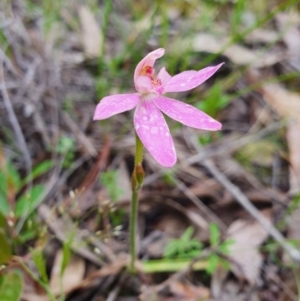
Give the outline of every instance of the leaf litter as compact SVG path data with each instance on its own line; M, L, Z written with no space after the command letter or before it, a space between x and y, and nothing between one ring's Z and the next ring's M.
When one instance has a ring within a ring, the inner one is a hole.
M56 1L51 8L37 2L22 6L21 2L4 5L0 17L1 41L0 54L1 66L0 81L1 97L8 96L1 104L0 134L3 151L1 162L12 162L21 178L26 177L26 150L33 167L39 162L52 160L54 165L28 185L52 184L37 211L30 214L22 226L20 240L15 240L14 226L17 221L14 211L18 198L23 192L22 187L15 191L8 208L13 213L0 212L0 225L1 239L7 250L1 258L7 264L0 277L4 277L14 269L12 250L32 271L32 275L26 275L22 299L31 301L49 299L38 281L40 276L33 263L29 249L43 246L49 287L59 298L62 289L67 301L104 300L269 300L296 300L296 282L290 265L297 266L294 262L285 260L286 256L255 219L250 220L248 212L237 203L235 197L214 178L202 160L211 159L218 171L222 173L244 193L248 202L255 205L260 213L267 212L268 223L283 233L287 239L295 239L295 248L300 237L298 224L299 208L297 201L300 186L299 139L299 76L294 75L299 71L299 11L294 7L293 13L283 10L272 18L272 22L257 28L236 42L231 35L233 23L240 18L236 4L211 4L193 1L157 6L141 1L135 7L113 0L113 11L109 16L109 6L96 7L91 1L75 7L68 0L58 8ZM129 275L125 269L128 262L128 221L130 194L130 177L133 161L133 132L128 114L116 117L110 125L93 123L91 117L95 105L102 94L119 93L128 88L133 90L127 75L132 73L135 63L148 52L163 46L167 48L173 60L164 59L163 64L174 70L174 74L186 69L195 70L200 62L223 51L211 64L226 62L223 72L206 84L184 96L186 101L200 108L199 101L206 98L214 84L219 84L230 101L216 109L214 118L223 123L223 133L208 135L199 131L193 131L202 147L201 152L190 143L191 135L170 122L179 160L174 169L167 173L146 154L144 163L148 179L140 197L139 234L139 266L146 262L151 266L151 260L164 260L165 247L170 240L179 239L190 225L195 229L192 239L201 242L204 249L200 256L202 269L195 271L189 267L192 258L187 258L185 269L170 273L155 272L148 274ZM209 225L215 217L220 221L220 239L232 238L236 242L229 246L229 254L221 254L210 243ZM62 277L57 273L61 268L61 250L73 233L77 233L69 245L71 256ZM229 265L230 274L222 264L209 275L205 269L209 261L219 254ZM72 148L60 149L63 140L72 141ZM202 12L213 10L209 15L215 18L212 25ZM9 102L17 118L13 123L8 108ZM39 229L39 236L31 232L34 227ZM231 24L228 17L235 8ZM282 76L287 78L281 83L276 83ZM245 7L244 17L252 5ZM103 175L113 183L103 181ZM16 132L16 123L22 131ZM0 193L0 202L6 201ZM12 240L15 248L11 249Z

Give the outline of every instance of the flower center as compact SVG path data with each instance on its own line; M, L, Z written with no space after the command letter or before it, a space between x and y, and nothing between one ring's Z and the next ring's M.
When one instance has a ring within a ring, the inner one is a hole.
M141 76L145 76L151 79L152 86L153 90L160 94L162 93L162 83L160 79L155 79L155 69L152 67L147 65L143 67L140 73Z
M149 78L153 79L154 73L155 73L155 69L153 67L149 66L144 66L141 71L140 74L140 75L149 77Z

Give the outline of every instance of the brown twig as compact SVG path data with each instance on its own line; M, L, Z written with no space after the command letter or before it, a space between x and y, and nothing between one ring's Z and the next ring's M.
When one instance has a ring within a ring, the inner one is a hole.
M97 155L97 151L94 146L91 142L81 130L78 126L73 120L66 112L62 112L62 115L64 120L70 129L74 134L87 152L93 157L94 157Z
M230 140L223 143L220 147L214 148L209 147L204 149L200 152L195 155L189 157L178 164L174 169L175 170L182 168L182 166L188 166L193 164L202 162L207 159L214 156L218 155L222 155L235 151L252 142L257 141L281 128L285 125L283 122L278 122L272 124L269 126L256 133L250 134L235 138L230 139ZM148 185L158 180L165 172L164 168L159 170L159 171L150 175L146 177L144 181L144 185Z
M54 214L52 212L49 207L45 205L41 205L38 209L39 214L43 219L51 230L60 241L63 242L67 241L67 234L65 230L66 226L74 228L69 231L70 234L76 227L70 223L72 221L68 221L69 225L67 225L59 218ZM78 247L82 244L77 234L74 238L74 242L70 248L76 253L94 263L95 265L100 266L103 264L103 261L86 247Z
M206 206L203 203L184 183L178 179L174 179L175 182L177 187L201 210L201 212L204 214L208 217L211 222L215 222L220 228L224 232L227 228L225 224Z
M29 150L26 141L14 110L7 91L4 76L4 68L3 61L1 61L0 66L0 79L2 82L2 88L1 90L4 103L6 109L8 114L8 117L13 128L16 138L19 147L23 155L25 163L27 174L29 175L31 171L32 166L32 162Z
M261 225L281 246L293 260L300 262L300 252L292 246L286 242L284 237L260 212L249 200L243 192L227 178L227 176L218 169L211 159L207 159L201 162L201 164L208 169L208 170L225 189L231 193L231 194L247 212L257 220ZM195 148L201 153L201 147L196 141L195 135L191 135L191 140Z

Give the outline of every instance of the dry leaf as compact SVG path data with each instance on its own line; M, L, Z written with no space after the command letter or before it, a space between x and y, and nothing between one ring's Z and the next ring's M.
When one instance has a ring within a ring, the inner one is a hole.
M205 287L201 286L195 286L189 283L182 283L178 281L172 281L169 286L170 290L171 293L182 300L197 301L202 298L206 300L210 296L209 289Z
M299 120L300 116L300 93L291 92L287 90L279 84L273 83L275 84L269 84L262 87L260 91L261 91L263 95L265 100L274 108L281 117L295 119Z
M289 149L290 171L290 180L289 178L290 186L290 190L291 194L295 194L299 192L300 190L300 123L299 121L297 122L292 122L288 125L287 138Z
M69 233L73 233L73 231L77 228L73 223L69 216L65 214L60 218L56 216L56 214L52 212L48 206L43 204L38 207L38 213L47 224L49 228L53 231L58 239L63 242L67 240ZM80 235L76 235L72 243L71 249L82 257L89 260L95 264L95 265L99 265L101 262L100 258L87 247L82 238L82 232Z
M299 28L300 22L300 15L296 12L292 11L288 13L281 13L276 15L276 20L280 30L283 32L283 40L288 48L289 60L290 64L296 68L296 69L300 70L300 26Z
M39 295L31 293L26 293L22 294L22 299L20 300L25 301L50 301L49 297L45 295Z
M230 257L235 264L231 264L231 270L239 279L246 280L252 285L259 282L260 269L262 262L262 255L259 253L258 248L268 236L268 234L261 226L258 222L254 221L248 221L240 219L235 221L229 226L228 231L228 239L234 240L234 244L230 245Z
M228 43L229 39L227 38L215 37L209 34L202 33L197 35L193 39L193 47L195 51L202 51L212 53L218 53L220 52L234 63L240 65L246 65L251 64L252 67L262 67L271 66L278 62L282 60L283 55L278 53L271 53L270 51L266 52L266 51L262 52L257 50L249 49L237 44L231 46L222 51L224 46Z
M67 294L75 288L82 280L84 276L85 270L85 262L80 256L75 256L71 257L70 261L65 270L63 274L62 279L60 279L60 274L63 258L63 253L60 249L56 254L51 274L50 285L51 290L53 294L58 295L61 291L61 284L62 282L62 287L65 294Z
M260 88L265 100L274 108L280 117L287 118L291 121L288 125L287 137L290 153L290 188L291 192L297 192L300 188L300 159L299 155L300 143L300 120L300 94L295 92L291 92L285 89L278 84L270 84Z
M100 27L91 11L85 6L81 6L78 11L81 25L82 29L82 39L85 55L89 58L96 58L100 56L103 42L103 39L102 34L99 28L101 28Z
M254 43L264 43L268 44L269 43L273 43L278 39L279 35L277 32L271 30L259 28L256 28L256 29L246 36L245 39L247 42Z

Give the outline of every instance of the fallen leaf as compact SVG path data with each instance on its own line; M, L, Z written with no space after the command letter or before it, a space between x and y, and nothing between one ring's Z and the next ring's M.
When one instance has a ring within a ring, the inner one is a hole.
M61 286L64 293L67 294L75 288L82 280L84 276L85 270L85 262L80 256L75 256L71 257L70 261L65 269L61 280L60 278L60 274L63 258L63 253L60 249L56 254L51 274L50 285L51 290L53 294L58 295L61 291Z
M289 149L290 172L290 176L289 180L290 184L290 193L293 195L299 192L300 190L300 157L299 153L300 147L300 123L299 121L297 122L292 122L288 125L287 134L287 138ZM299 100L300 102L300 98L299 96Z
M277 14L275 19L279 28L283 33L283 40L286 45L288 49L288 53L289 57L288 60L291 65L300 71L300 54L299 50L300 48L300 15L296 12L292 11L290 12Z
M103 39L99 24L97 22L94 15L93 14L86 6L80 6L79 11L78 10L81 25L82 29L82 40L85 54L87 58L96 58L100 56L103 42Z
M193 49L196 51L200 51L212 53L218 53L220 52L234 63L238 65L250 65L250 63L252 67L264 67L271 66L278 62L282 60L283 54L278 52L274 53L268 51L264 51L249 49L240 45L236 44L229 46L224 49L225 45L228 45L229 41L229 38L216 37L212 35L202 33L197 35L193 39Z
M275 109L279 116L284 117L282 118L299 119L300 117L300 94L295 92L288 91L282 86L276 83L272 83L261 87L260 91L263 95L265 100Z
M176 297L176 301L179 297L180 299L181 300L197 301L202 298L205 299L209 298L210 294L208 288L201 286L196 286L189 283L184 283L177 281L172 281L169 286L170 292Z
M83 289L94 286L95 285L95 281L93 280L98 279L104 277L113 276L119 274L124 267L128 266L129 260L130 260L129 255L125 254L120 254L114 261L112 264L108 264L100 269L93 272L87 277L78 284L77 286L72 289L74 290L79 289Z
M264 43L268 44L269 43L273 43L278 39L279 35L277 32L272 30L260 28L256 28L256 29L246 36L245 39L247 42L254 43Z
M253 285L259 283L260 277L260 270L263 258L261 254L259 253L258 248L264 241L268 236L268 234L257 221L249 221L240 219L233 222L229 227L227 231L227 238L233 240L234 242L229 249L229 256L235 264L231 264L231 270L239 279L248 281L250 285ZM266 218L271 219L267 217L267 215Z
M41 295L30 293L24 293L21 300L28 301L50 301L49 297L45 295Z
M42 219L46 222L48 226L55 234L56 238L63 242L65 242L71 233L77 229L78 229L67 214L65 214L60 218L54 213L50 209L47 205L43 204L38 207L38 212ZM75 236L71 246L72 251L77 253L82 257L91 261L96 265L101 265L101 259L93 252L89 248L85 246L86 244L82 237L82 231L80 234Z
M269 84L261 88L264 98L276 111L278 115L289 120L287 132L287 137L289 149L290 159L290 191L294 193L300 190L300 159L299 155L300 143L299 139L300 127L300 94L295 92L288 91L283 87L278 84Z

